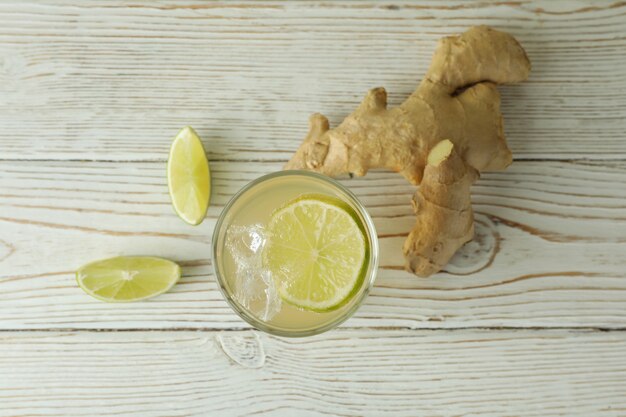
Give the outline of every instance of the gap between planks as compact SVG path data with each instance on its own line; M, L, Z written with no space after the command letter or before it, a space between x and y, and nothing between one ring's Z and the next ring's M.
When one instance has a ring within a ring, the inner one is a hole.
M167 159L158 158L152 159L126 159L122 160L112 159L83 159L79 158L73 159L58 159L56 158L44 159L0 158L0 163L5 162L18 162L31 163L54 162L82 162L105 163L166 163ZM577 158L573 157L563 158L514 158L512 163L519 162L576 162L587 161L596 163L599 162L616 162L626 161L625 157L617 155L613 158L604 156L598 159L594 158L583 157ZM246 159L220 158L209 158L209 163L222 163L226 162L241 163L288 163L287 159L283 160L250 158Z
M472 326L448 328L418 328L406 326L343 326L332 330L329 332L354 331L385 331L448 332L479 331L526 331L530 332L541 331L564 331L580 333L598 332L596 333L626 332L626 327L599 327L595 326L581 327L572 327L568 326L556 327L534 326L529 327L507 326L496 326L490 327L478 326ZM195 332L263 332L254 328L242 326L242 327L221 328L215 327L180 327L157 329L159 328L103 328L99 329L74 327L76 328L0 328L0 334L5 333L34 333L38 332L59 333L106 333L123 332L128 333L145 332L158 333Z

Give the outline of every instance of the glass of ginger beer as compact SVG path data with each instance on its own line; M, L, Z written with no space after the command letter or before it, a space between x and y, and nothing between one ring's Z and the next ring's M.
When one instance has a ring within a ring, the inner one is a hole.
M213 236L213 265L218 284L226 300L239 316L257 329L276 335L296 337L314 335L331 329L349 318L363 302L374 282L378 265L378 240L372 219L355 195L338 182L326 176L312 172L291 170L273 173L256 179L241 189L226 205L217 221Z

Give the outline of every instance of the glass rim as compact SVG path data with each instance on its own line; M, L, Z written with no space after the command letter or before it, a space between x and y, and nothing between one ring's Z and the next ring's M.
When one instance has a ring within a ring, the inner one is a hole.
M283 170L264 175L249 182L233 195L222 210L217 220L213 231L212 242L212 265L218 286L224 298L233 310L245 321L256 329L273 335L285 337L303 337L317 335L336 327L351 317L363 303L370 291L376 278L379 261L379 251L378 238L373 220L363 205L352 191L334 179L319 173L303 170ZM325 182L336 188L346 196L354 206L363 222L370 242L370 256L362 289L354 297L353 305L343 313L321 326L305 330L292 330L277 328L268 324L250 313L231 295L217 261L218 240L222 232L223 224L228 213L238 199L245 193L261 183L281 176L299 176L315 178Z

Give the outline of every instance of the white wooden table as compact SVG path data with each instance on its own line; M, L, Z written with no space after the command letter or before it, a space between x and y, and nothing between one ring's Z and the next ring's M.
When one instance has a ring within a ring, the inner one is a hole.
M1 1L0 5L0 416L331 416L626 416L626 4L608 1L528 2L299 2L47 1ZM381 266L374 291L357 314L338 329L316 337L295 340L272 337L252 330L229 309L216 287L209 256L213 223L229 197L249 180L281 168L306 132L308 114L322 110L336 124L355 107L369 87L386 86L395 105L411 92L426 69L437 39L482 22L510 32L524 44L534 68L528 83L501 88L507 135L516 160L506 172L484 175L473 190L479 237L456 257L445 273L422 280L402 271L401 244L414 220L408 201L413 190L398 174L379 172L344 182L360 197L375 219L381 243ZM184 278L171 292L146 302L111 306L89 298L76 286L73 271L84 262L120 254L148 254L170 258L184 265ZM213 174L214 193L207 220L199 227L186 226L172 213L164 176L168 145L179 127L193 125L204 139Z

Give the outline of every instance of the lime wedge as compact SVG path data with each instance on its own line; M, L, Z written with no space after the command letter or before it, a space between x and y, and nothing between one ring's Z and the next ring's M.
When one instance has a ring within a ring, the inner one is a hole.
M177 264L171 261L155 257L145 257L131 256L129 257L117 257L93 262L80 267L76 274L78 285L88 294L100 300L108 302L127 302L143 300L166 292L177 282L181 274L181 269Z
M210 175L208 162L201 141L195 131L190 127L185 127L179 131L171 146L167 167L167 171L169 191L174 209L178 216L186 222L196 226L202 222L208 209L210 194Z
M361 286L364 278L369 249L364 230L354 210L344 202L336 198L323 195L302 195L273 213L268 226L269 238L263 254L265 267L271 272L283 301L305 310L321 312L337 309L349 301Z

